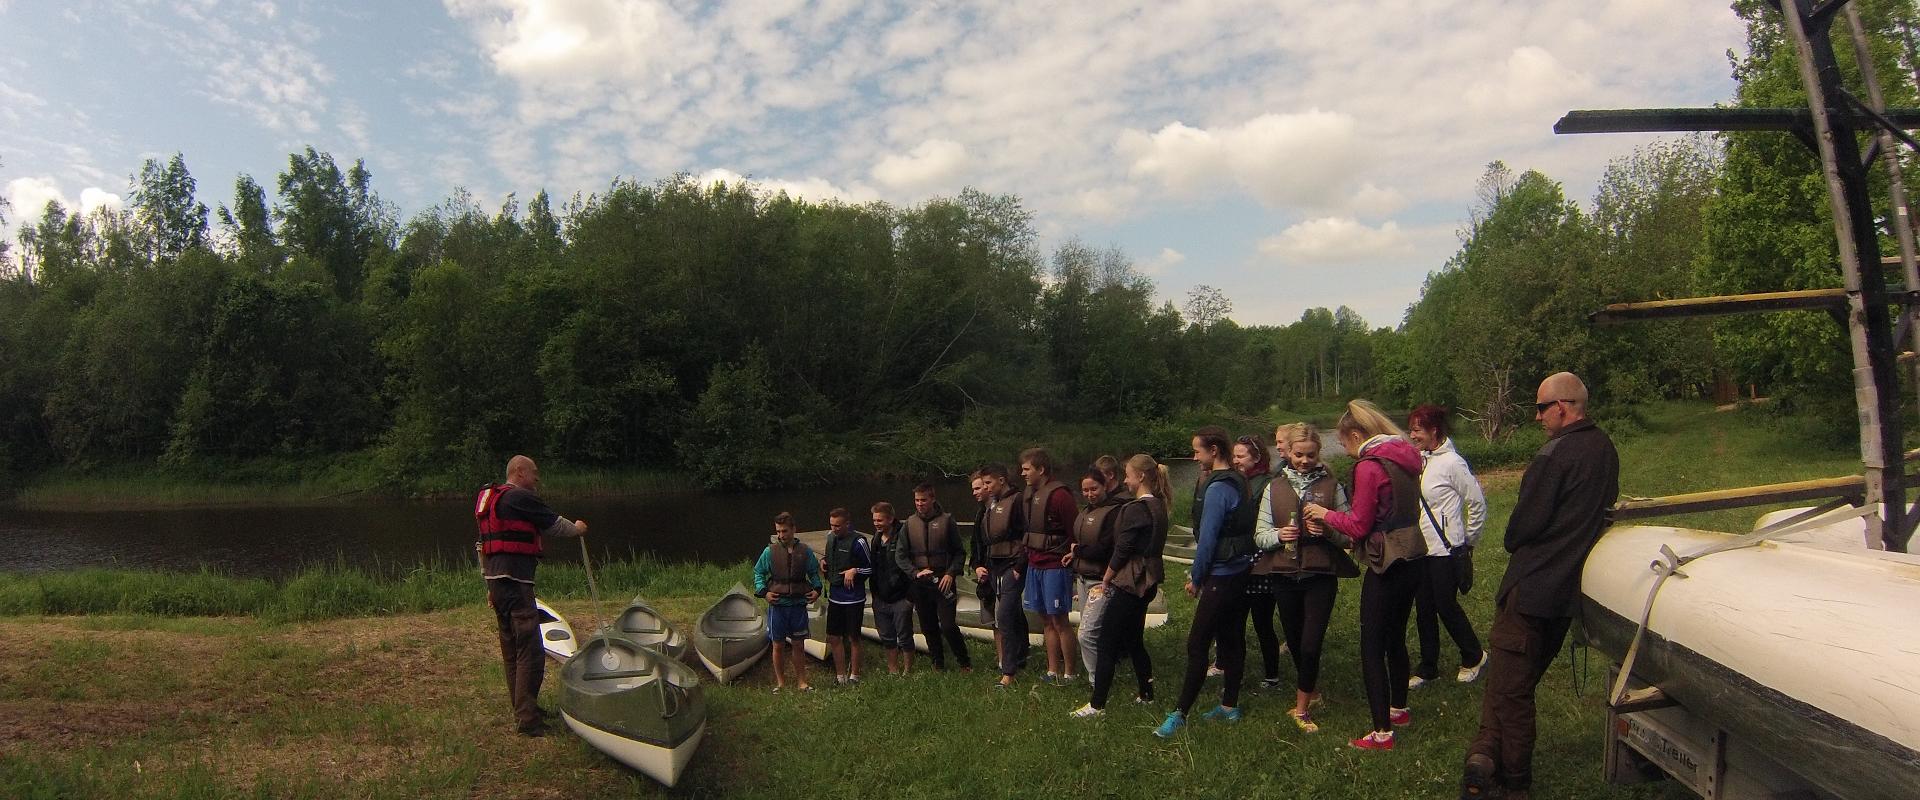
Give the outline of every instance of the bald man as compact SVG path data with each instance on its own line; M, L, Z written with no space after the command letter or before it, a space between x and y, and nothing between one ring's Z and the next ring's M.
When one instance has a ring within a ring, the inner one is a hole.
M1528 800L1531 786L1531 760L1535 736L1535 689L1567 634L1580 595L1579 582L1585 559L1608 524L1605 512L1618 500L1618 456L1609 437L1585 417L1589 398L1585 385L1572 373L1561 372L1544 379L1536 394L1536 416L1550 437L1526 470L1505 535L1505 547L1512 556L1495 598L1496 613L1489 637L1487 679L1478 734L1468 750L1460 795L1464 800L1496 796L1502 787L1506 800Z
M539 615L535 603L534 578L544 536L584 536L588 528L585 520L571 521L553 512L536 494L540 479L537 464L529 457L517 454L508 463L505 483L484 487L477 497L474 512L478 526L483 575L487 585L489 602L496 614L500 648L517 729L521 735L538 737L545 732L544 714L536 703L544 675L544 650L539 634Z

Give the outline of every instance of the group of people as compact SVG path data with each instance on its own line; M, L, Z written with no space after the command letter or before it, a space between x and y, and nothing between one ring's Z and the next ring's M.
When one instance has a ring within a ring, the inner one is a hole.
M1471 555L1487 516L1485 499L1466 462L1451 445L1445 410L1423 405L1409 414L1405 431L1371 402L1351 401L1335 427L1335 440L1356 459L1350 491L1321 462L1321 432L1305 422L1279 426L1273 438L1279 469L1271 469L1265 441L1207 426L1193 433L1190 449L1203 470L1192 495L1193 560L1182 587L1196 602L1186 642L1186 664L1175 706L1154 733L1170 738L1184 726L1210 672L1222 678L1219 700L1204 719L1237 722L1249 615L1260 644L1264 689L1280 687L1279 656L1287 653L1296 671L1292 722L1313 734L1321 654L1342 579L1361 577L1358 638L1372 729L1349 744L1365 750L1392 750L1396 729L1410 724L1409 690L1438 677L1439 630L1443 625L1460 651L1459 682L1487 675L1480 724L1462 769L1461 798L1526 798L1530 792L1535 688L1567 633L1578 600L1580 572L1618 495L1618 459L1609 437L1586 418L1587 389L1572 373L1558 373L1541 382L1534 407L1550 438L1527 468L1503 540L1510 562L1495 594L1496 615L1484 648L1456 598L1471 585ZM811 690L796 647L809 636L807 606L826 595L826 638L837 683L860 682L859 636L869 600L891 674L912 669L915 617L935 669L945 669L948 648L962 672L973 668L958 622L960 580L974 580L981 626L992 628L999 687L1011 686L1030 660L1027 611L1040 619L1045 659L1042 682L1070 682L1083 666L1093 684L1090 700L1071 714L1082 719L1104 715L1118 663L1131 662L1140 704L1155 700L1152 660L1142 641L1148 609L1164 584L1171 490L1166 468L1148 455L1101 459L1078 480L1081 507L1047 450L1033 447L1019 454L1020 489L1003 465L984 465L970 476L980 510L969 535L937 501L932 484L915 486L913 512L901 520L887 501L871 505L872 539L855 531L848 511L833 508L823 554L799 542L793 514L776 516L774 538L753 567L755 592L768 600L776 690ZM580 535L587 525L558 516L532 495L539 476L531 460L516 456L504 485L487 487L476 504L490 598L497 614L510 695L522 733L538 735L539 648L530 588L541 535ZM1422 660L1414 666L1405 640L1409 618L1417 618ZM1068 620L1077 595L1082 609L1077 636Z

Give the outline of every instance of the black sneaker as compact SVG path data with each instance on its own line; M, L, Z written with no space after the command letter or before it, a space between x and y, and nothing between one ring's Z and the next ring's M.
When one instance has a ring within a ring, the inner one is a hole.
M1490 756L1476 753L1468 756L1465 762L1460 794L1461 800L1482 800L1499 796L1499 787L1494 778L1495 766Z
M1259 683L1260 690L1270 691L1280 688L1281 684L1281 680L1276 677L1262 679Z
M544 736L548 732L548 727L543 723L534 725L518 727L516 730L520 736L531 738L539 738Z

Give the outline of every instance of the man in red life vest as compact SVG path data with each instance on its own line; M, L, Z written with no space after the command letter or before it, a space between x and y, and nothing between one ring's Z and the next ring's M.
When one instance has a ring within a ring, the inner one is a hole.
M541 536L584 536L588 528L585 520L569 520L554 513L535 493L540 481L537 464L528 456L516 455L508 463L505 483L485 487L476 498L475 515L478 525L483 574L488 588L488 600L496 614L501 655L518 732L526 736L541 736L545 731L544 714L536 703L544 675L544 650L539 634L539 615L535 603L534 573L542 553Z

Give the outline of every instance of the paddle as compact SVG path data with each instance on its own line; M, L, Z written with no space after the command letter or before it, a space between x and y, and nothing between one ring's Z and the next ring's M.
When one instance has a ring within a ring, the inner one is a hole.
M601 600L597 588L597 584L594 577L588 548L584 536L579 538L583 562L591 597L596 604Z

